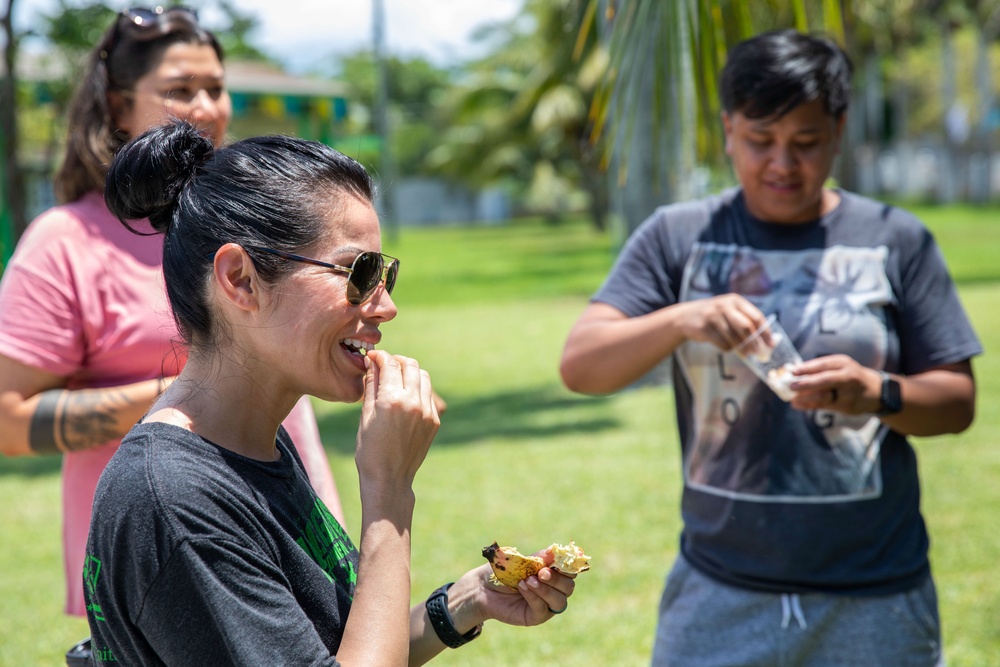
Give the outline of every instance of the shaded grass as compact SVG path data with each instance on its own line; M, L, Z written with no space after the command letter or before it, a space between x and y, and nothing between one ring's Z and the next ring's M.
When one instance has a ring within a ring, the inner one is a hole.
M413 530L413 598L418 601L443 582L482 562L479 549L496 539L529 551L555 541L577 540L592 555L594 568L581 576L568 613L539 628L525 629L489 624L481 639L460 650L446 652L435 665L647 665L662 580L676 552L679 530L680 462L670 388L649 387L598 399L571 394L558 382L558 361L566 334L614 260L609 242L582 223L553 227L519 225L509 228L403 230L400 239L385 250L404 259L397 297L401 314L385 327L384 349L419 358L450 405L438 438L416 480L417 505ZM984 261L985 253L1000 246L1000 211L920 210L941 243L988 354L975 362L981 397L976 425L965 434L915 441L924 484L923 505L932 536L932 561L938 584L949 667L991 666L1000 652L1000 583L996 576L1000 539L995 520L996 481L1000 476L1000 450L993 441L1000 425L1000 363L992 353L1000 346L1000 261ZM7 507L0 558L0 666L61 665L64 651L87 632L84 622L61 615L63 587L59 538L58 459L0 460L0 503ZM353 451L359 406L316 403L322 430L354 538L361 522Z

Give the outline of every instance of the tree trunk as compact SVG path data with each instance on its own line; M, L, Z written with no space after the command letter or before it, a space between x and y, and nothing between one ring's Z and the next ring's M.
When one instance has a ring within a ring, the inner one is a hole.
M909 133L909 91L905 82L898 82L891 90L893 117L893 143L899 167L895 195L904 199L910 198L919 193L914 190L914 182L911 176L911 167L915 153L914 146Z
M939 203L948 204L955 203L959 198L962 188L963 176L958 154L962 137L961 124L960 120L962 112L958 102L956 84L957 76L953 26L945 25L942 31L941 47L942 65L942 96L945 113L943 164L939 169L938 196Z
M992 133L990 129L990 115L994 99L991 77L990 40L982 25L977 22L974 26L977 40L976 57L977 55L976 69L978 116L975 134L976 138L975 144L980 157L978 169L974 175L974 181L970 183L971 199L977 203L986 203L991 199L992 169Z
M16 0L8 0L5 14L0 21L5 39L4 57L5 75L0 83L0 152L3 174L3 207L10 229L9 241L13 245L20 236L27 224L24 178L17 159L19 145L17 127L16 88L16 61L18 42L13 27L13 7ZM11 248L4 248L5 255L9 255Z
M864 185L868 194L879 195L883 194L883 185L880 178L878 159L881 151L885 133L884 118L884 89L882 75L882 61L880 55L873 51L867 55L864 65L864 90L865 142L869 148L872 161L869 177L870 181Z
M394 241L398 238L399 230L398 215L395 204L398 187L396 179L389 111L390 100L388 74L388 65L386 61L385 42L386 16L384 0L374 0L372 5L373 35L373 51L378 79L376 91L374 123L374 128L380 142L378 178L378 209L380 220L389 240Z
M586 189L590 196L589 207L592 221L597 231L602 232L607 229L607 220L610 207L610 199L607 174L597 166L589 161L581 161L581 169Z
M655 13L654 18L662 25L653 26L645 33L653 38L635 45L633 80L616 86L613 110L630 114L631 125L627 122L618 123L610 175L611 209L620 222L622 243L658 206L693 197L691 185L695 166L695 96L689 35L687 30L686 3L680 2L675 7ZM660 68L653 64L663 57L673 61ZM659 38L669 40L666 49L656 43ZM669 35L664 37L663 23L669 28ZM666 93L656 91L659 86L665 87ZM622 98L627 98L627 105L622 105ZM658 106L665 101L666 109Z

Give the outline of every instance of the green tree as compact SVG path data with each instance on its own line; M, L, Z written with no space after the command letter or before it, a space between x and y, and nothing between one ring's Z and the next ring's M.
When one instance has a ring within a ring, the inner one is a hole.
M446 117L442 114L439 101L451 84L452 72L435 66L426 59L391 56L385 59L390 118L392 154L398 173L410 175L427 172L422 159L435 145L446 123ZM341 58L336 77L350 84L352 91L352 103L362 111L354 129L358 133L371 132L371 121L378 103L378 71L373 51L363 50ZM380 171L379 156L374 152L365 155L362 161Z
M32 31L16 31L12 23L12 8L15 0L9 0L3 22L5 37L5 74L0 102L0 115L3 119L2 125L5 202L3 211L8 217L4 253L8 256L27 223L23 152L28 151L40 154L43 169L47 166L51 169L62 135L62 119L85 56L117 13L99 2L75 7L62 0L51 13L42 15L40 29ZM48 55L54 70L64 72L64 77L41 81L18 82L16 78L18 55L21 40L28 35L39 35L55 47Z
M246 60L274 62L272 58L253 43L253 35L260 29L260 19L253 13L240 11L232 0L217 0L217 5L223 15L223 19L219 27L212 26L227 58Z
M990 115L996 105L992 77L992 47L1000 36L1000 2L996 0L792 0L787 2L732 0L589 0L599 8L594 14L610 51L610 63L602 94L597 97L596 114L608 121L599 128L611 137L608 148L615 160L620 188L634 187L638 198L655 192L655 199L638 208L644 216L655 205L687 195L677 183L690 168L684 156L694 154L698 163L720 165L721 128L718 119L716 78L728 48L740 39L764 30L782 27L827 32L845 47L856 65L856 93L849 118L844 154L850 156L857 145L867 144L876 148L891 138L903 139L915 128L925 128L942 136L944 114L954 101L970 97L976 149L988 151L993 143ZM851 158L840 161L839 179L849 187L856 187ZM975 57L962 61L959 40L970 31L974 35ZM629 231L642 219L626 211L626 227ZM661 132L669 136L662 142L648 139ZM964 174L957 164L947 175ZM927 48L937 44L937 54L929 55ZM979 176L989 182L988 168Z
M581 0L528 0L520 17L485 28L479 37L493 44L488 56L470 64L467 72L447 101L453 123L441 143L428 157L428 163L439 172L479 185L503 181L527 184L525 195L552 219L557 219L566 207L572 191L585 191L595 225L604 228L608 207L608 187L600 140L594 141L594 120L588 113L606 68L606 58L594 32L580 30L589 20L587 3Z
M855 103L849 116L847 152L860 142L876 148L894 141L901 148L912 136L940 137L945 150L943 155L952 165L942 168L938 183L938 196L949 200L963 192L966 196L987 191L990 178L988 159L977 188L969 179L967 155L962 155L964 148L953 144L945 130L945 117L950 109L967 109L973 126L973 145L988 152L993 142L988 120L994 103L990 46L996 42L1000 28L1000 3L995 0L855 0L845 4L845 35L847 47L857 66ZM854 184L848 172L843 179L849 186ZM908 169L899 172L904 182L908 176ZM843 161L843 167L851 167L851 161Z
M650 0L590 0L596 29L609 49L609 65L592 113L602 121L597 130L608 138L606 149L615 168L616 188L624 193L623 220L628 233L659 204L690 196L693 188L688 177L698 163L722 167L723 156L717 77L731 45L759 31L792 26L804 31L822 30L844 43L844 15L849 11L840 0L761 0L750 3L743 0L680 0L665 2Z
M18 150L19 146L17 98L17 58L19 42L25 35L16 31L13 24L13 13L15 0L7 0L5 11L0 18L0 26L4 35L3 77L0 83L0 178L0 241L3 245L0 257L0 265L4 264L12 251L14 243L27 224L25 205L25 187L18 161Z
M66 0L59 0L51 12L42 14L42 33L47 40L58 48L66 60L75 61L82 68L81 58L92 49L118 14L102 2L92 2L85 4L71 4Z
M45 56L55 72L62 72L63 76L34 82L34 94L30 97L34 108L32 114L41 126L31 127L21 126L21 134L26 140L25 150L41 148L43 164L52 172L59 154L65 132L65 115L76 84L81 78L87 55L100 40L108 25L112 23L118 13L101 2L92 2L83 5L71 4L66 0L60 0L51 12L41 15L39 34L52 46Z
M41 163L51 172L65 132L65 112L88 53L119 14L99 0L81 4L60 0L52 10L41 15L39 27L33 31L18 31L13 24L13 7L16 0L7 0L5 12L0 17L0 27L4 36L4 65L0 82L0 162L3 172L0 181L1 208L0 229L1 257L7 257L27 223L23 152L28 151L41 156ZM216 0L223 18L218 25L209 26L218 37L228 57L241 59L270 60L269 56L253 44L252 37L260 22L253 14L240 11L232 0ZM64 76L44 81L17 82L16 67L21 40L30 33L40 36L52 47L46 55L54 71L62 71Z

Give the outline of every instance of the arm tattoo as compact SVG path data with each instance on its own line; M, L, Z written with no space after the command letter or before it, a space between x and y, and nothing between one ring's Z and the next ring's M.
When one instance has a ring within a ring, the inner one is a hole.
M29 445L35 453L57 453L91 448L122 437L124 433L118 425L121 412L137 404L118 388L103 389L72 390L56 389L43 392L30 424Z

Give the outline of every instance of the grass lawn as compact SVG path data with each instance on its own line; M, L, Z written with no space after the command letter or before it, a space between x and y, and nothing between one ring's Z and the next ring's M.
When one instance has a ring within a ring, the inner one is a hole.
M568 613L539 628L525 629L489 624L480 639L462 650L446 652L435 664L468 666L606 664L647 664L662 580L676 552L680 486L679 457L670 389L659 387L638 389L603 398L580 397L561 388L557 368L565 334L614 260L608 240L578 222L555 227L519 223L509 227L406 229L385 251L402 258L397 320L386 326L383 348L419 358L450 405L439 435L416 481L417 506L413 532L414 600L420 600L441 583L482 562L480 549L495 540L529 551L554 541L576 540L592 555L593 570L581 576ZM1000 264L992 256L1000 245L1000 209L918 209L935 232L960 283L961 294L988 352L975 363L981 390L976 426L959 436L916 441L924 484L924 507L932 538L932 560L938 583L949 667L993 665L1000 652L1000 591L996 563L1000 562L1000 531L995 530L996 479L1000 478L1000 450L992 443L1000 415L993 406L1000 398L1000 362L992 353L1000 342ZM84 622L61 615L63 579L60 560L58 462L52 459L0 460L0 502L9 507L0 552L0 666L59 665L64 650L87 632ZM360 513L353 447L359 407L316 403L321 427L349 519L348 531L356 537Z

